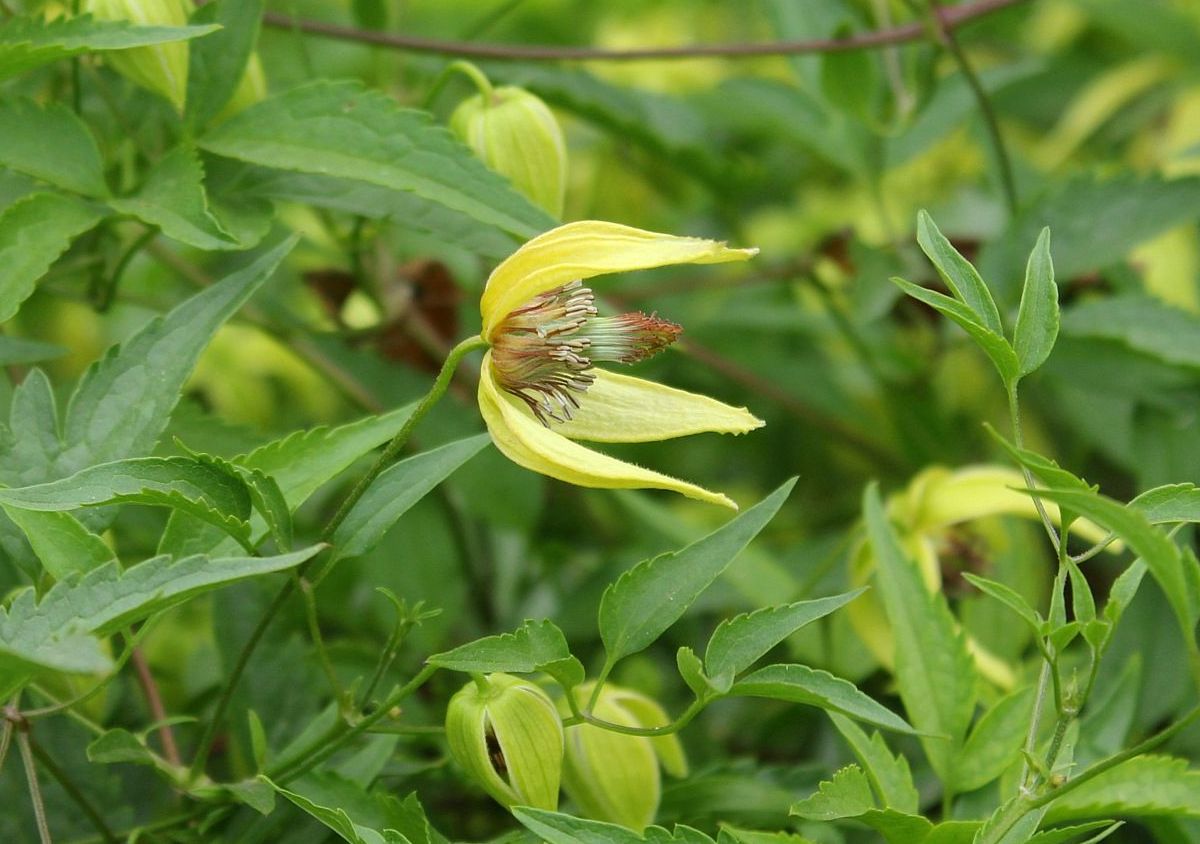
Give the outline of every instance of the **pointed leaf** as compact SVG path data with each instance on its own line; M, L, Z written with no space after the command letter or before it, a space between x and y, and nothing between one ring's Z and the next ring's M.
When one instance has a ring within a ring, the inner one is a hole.
M343 558L359 556L371 550L405 512L490 442L488 435L482 434L456 441L406 459L389 467L377 477L337 529L332 540L337 556Z
M208 250L237 249L240 245L212 214L204 184L204 171L195 149L185 144L174 148L153 166L137 193L128 197L110 200L109 205L118 212L133 215L148 225L159 227L166 236L199 249Z
M790 635L810 623L833 612L851 601L866 589L860 589L830 597L765 608L724 621L715 630L707 646L704 663L707 675L717 682L728 683Z
M1003 337L1004 333L997 307L990 292L977 271L953 246L940 231L929 215L923 210L918 212L917 237L918 243L956 298L974 314L977 322L993 334Z
M27 510L10 505L3 507L5 514L24 532L32 547L47 572L56 579L60 580L72 574L86 573L115 559L115 554L98 535L88 531L71 513Z
M220 30L190 45L185 117L189 126L202 126L219 114L238 88L257 40L265 0L220 0L206 5L192 23L211 23L221 26Z
M1054 278L1054 271L1049 249L1050 230L1044 227L1029 258L1014 336L1013 344L1020 366L1020 375L1026 375L1040 367L1048 357L1053 348L1059 329L1059 314L1058 291Z
M208 133L199 142L203 148L220 155L260 165L365 182L393 190L411 192L500 227L526 239L552 226L554 221L485 166L424 112L403 108L382 92L367 90L357 83L321 81L302 85L250 107Z
M765 499L732 519L716 531L680 550L641 562L625 573L605 590L599 609L599 627L609 664L646 648L682 616L695 599L731 564L738 554L766 525L782 505L795 483L794 479L787 482Z
M1043 622L1039 614L1031 607L1023 596L1007 585L969 572L964 572L963 577L977 589L1002 603L1016 614L1031 629L1035 636L1041 636Z
M1002 698L985 713L968 736L954 768L954 785L965 792L980 788L1001 776L1008 767L1020 759L1020 749L1033 711L1034 691L1030 686L1018 690Z
M489 636L427 658L429 664L456 671L480 673L528 673L544 671L557 677L562 674L561 685L567 688L577 685L583 680L583 667L572 655L562 631L548 619L539 621L528 620L514 633Z
M34 177L66 190L94 197L104 197L108 191L103 175L103 163L95 140L87 126L66 106L56 103L41 106L29 98L14 97L0 102L0 125L5 129L0 135L0 165Z
M1200 771L1190 769L1187 760L1165 756L1147 755L1129 760L1103 773L1051 803L1046 818L1048 823L1100 817L1170 815L1200 818Z
M836 713L830 713L830 717L835 726L851 747L870 780L879 800L883 807L911 814L917 813L919 808L919 794L914 784L907 759L901 754L893 754L879 732L873 732L870 737L851 719Z
M0 323L9 320L33 291L36 283L76 237L94 227L105 215L100 208L75 198L49 193L34 193L15 202L0 213L0 264L5 270L0 276Z
M914 733L913 728L903 719L859 690L851 683L824 671L797 664L783 664L764 667L734 684L729 693L733 696L746 696L763 697L811 705L832 712L838 712L855 719L897 732Z
M906 711L916 728L924 733L922 744L935 770L943 781L952 782L954 760L959 753L974 709L977 689L977 672L945 599L941 593L930 594L918 569L905 555L888 521L876 487L872 485L867 488L864 498L864 510L869 540L877 562L877 582L894 636L897 683Z

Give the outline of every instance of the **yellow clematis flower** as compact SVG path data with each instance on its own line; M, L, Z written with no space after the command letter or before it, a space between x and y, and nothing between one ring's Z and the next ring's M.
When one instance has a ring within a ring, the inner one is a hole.
M566 224L528 241L493 270L481 297L482 337L490 347L484 357L478 393L479 407L495 445L510 459L528 469L580 486L607 488L659 488L736 509L736 504L724 495L599 453L574 441L650 442L703 432L746 433L765 424L748 412L704 396L593 367L596 362L632 363L650 357L674 341L682 329L659 317L635 312L614 317L598 317L593 294L581 281L603 274L682 264L706 264L748 260L757 249L733 249L715 241L655 233L608 222L583 221Z

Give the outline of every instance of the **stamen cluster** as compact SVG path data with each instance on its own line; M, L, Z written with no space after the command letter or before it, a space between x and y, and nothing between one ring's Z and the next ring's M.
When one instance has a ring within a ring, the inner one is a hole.
M541 294L509 314L498 327L493 342L492 359L497 381L503 389L525 402L538 420L548 427L550 420L561 422L570 420L580 405L577 396L584 394L596 378L590 371L595 361L610 361L628 364L649 358L675 341L683 329L674 323L638 312L611 317L598 317L593 292L578 280Z

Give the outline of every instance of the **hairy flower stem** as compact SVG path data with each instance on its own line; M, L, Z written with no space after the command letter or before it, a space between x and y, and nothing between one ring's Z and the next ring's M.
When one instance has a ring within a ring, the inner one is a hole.
M485 346L486 342L478 335L460 342L448 355L434 383L373 465L355 486L326 525L321 536L322 542L328 542L370 486L403 449L416 426L448 390L457 366L466 355ZM296 584L319 559L326 558L321 569L311 581L314 588L331 570L337 559L327 550L296 568L296 577L287 580L265 611L243 647L218 699L215 710L202 735L190 771L190 777L194 782L204 771L217 733L224 719L233 695L250 659L270 624L292 593Z

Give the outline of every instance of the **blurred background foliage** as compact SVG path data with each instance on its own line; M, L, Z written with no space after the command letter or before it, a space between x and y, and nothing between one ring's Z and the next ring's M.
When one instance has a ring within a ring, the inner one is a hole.
M917 510L915 478L931 469L1004 461L980 423L1008 430L1004 397L985 359L960 330L897 291L888 276L939 284L913 242L915 211L925 207L993 288L1007 320L1015 314L1025 259L1042 225L1051 226L1064 331L1048 364L1027 382L1023 409L1028 443L1123 500L1152 485L1200 479L1200 6L1189 0L1035 0L1005 4L952 30L998 124L1012 181L1006 185L987 123L958 60L933 34L869 50L791 56L587 62L478 61L493 82L525 86L553 106L567 133L570 159L565 219L608 219L648 229L708 236L763 250L750 265L620 275L597 286L607 304L656 312L686 327L680 346L641 367L640 375L747 406L768 425L737 441L714 436L611 451L726 491L746 505L794 474L797 491L765 536L659 645L622 666L615 681L655 696L674 712L685 697L672 663L673 645L700 645L717 618L770 603L830 594L853 586L861 488L872 478ZM337 193L296 174L270 174L205 156L210 194L243 210L246 223L304 237L283 269L205 352L164 440L231 457L295 429L341 422L419 397L449 344L478 329L477 298L490 267L517 245L506 233L471 220L458 231L426 225L375 193ZM696 539L725 517L701 505L656 493L580 490L525 472L488 449L407 514L375 552L341 567L322 592L321 623L343 682L370 672L395 619L378 586L442 612L414 629L392 673L402 679L428 654L537 616L555 619L582 658L597 652L594 612L602 589L633 562ZM885 0L586 1L570 0L274 0L257 46L272 94L313 78L356 78L444 121L472 88L462 77L435 84L450 59L297 32L287 17L453 40L611 48L833 38L924 21L906 5ZM789 804L850 758L820 711L745 698L717 703L682 734L694 773L666 789L659 820L783 827ZM6 332L60 347L42 366L63 386L112 343L245 258L157 239L135 254L109 296L106 275L139 235L137 223L109 221L64 255ZM1038 668L1027 632L961 579L962 571L987 574L1043 605L1053 560L1033 522L1008 514L929 529L939 579L967 630L1001 662L1009 686ZM170 713L203 712L270 590L246 583L166 616L144 643ZM1097 695L1119 711L1117 738L1142 734L1178 711L1190 695L1170 617L1154 584L1145 583L1103 668ZM130 189L172 143L170 105L87 60L80 108L99 138L113 186ZM448 772L440 742L422 734L375 737L385 787L419 792L434 823L452 837L480 839L510 828L502 810ZM295 607L258 651L236 708L254 709L275 746L295 737L328 700ZM849 613L838 613L787 642L788 655L846 677L885 700L891 683ZM172 793L143 768L86 768L95 795L142 794L127 823L170 810ZM482 429L467 376L416 435L420 449ZM165 514L148 508L126 507L108 536L129 559L152 555ZM134 681L121 678L87 706L96 719L135 728L150 721ZM322 841L323 830L284 810L266 821L247 813L233 824L266 840ZM5 82L5 92L69 99L71 78L62 63ZM408 722L436 724L457 678L449 675L411 702ZM248 726L238 722L217 759L234 777L252 772ZM91 832L51 783L45 797L65 841ZM1200 841L1200 827L1184 819L1143 820L1154 841ZM79 729L66 722L46 740L63 765L83 764ZM308 503L298 527L313 534L345 488L334 485ZM30 179L0 168L0 210L31 191ZM24 782L13 765L0 774L0 804L24 806ZM25 841L28 817L5 809L0 838ZM1102 556L1088 571L1101 593L1117 568ZM1173 752L1197 758L1200 731L1176 738ZM4 561L0 591L26 582L17 565ZM5 0L5 7L55 12L61 4ZM842 841L842 832L802 827L814 841ZM13 381L0 378L0 404L9 403ZM901 741L923 781L920 752Z

